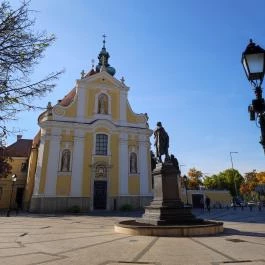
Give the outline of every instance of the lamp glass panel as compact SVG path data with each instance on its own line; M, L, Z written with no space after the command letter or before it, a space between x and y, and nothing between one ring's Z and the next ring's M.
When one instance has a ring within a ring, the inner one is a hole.
M249 54L245 55L245 59L243 61L244 67L247 71L247 74L259 73L263 73L264 69L264 54L262 53L258 53L260 54ZM248 68L247 69L245 60L247 60L248 66ZM249 69L249 73L248 71Z
M246 57L243 57L243 66L246 73L249 78L249 69L246 61Z

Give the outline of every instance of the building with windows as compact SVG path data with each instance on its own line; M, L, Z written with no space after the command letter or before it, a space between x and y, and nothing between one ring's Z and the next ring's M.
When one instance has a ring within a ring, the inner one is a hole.
M133 112L127 98L129 88L125 83L124 77L119 80L114 77L115 69L109 65L109 54L106 49L104 39L102 49L98 56L98 64L87 73L81 72L81 78L77 80L74 88L61 100L54 107L49 103L46 111L39 116L38 121L40 128L39 141L36 140L30 160L30 168L28 177L27 200L31 198L30 205L30 210L34 212L52 212L65 211L73 207L79 207L81 211L89 211L99 209L113 210L118 209L124 205L129 204L135 208L139 208L147 204L152 199L150 156L150 137L153 132L149 129L147 114L137 114Z
M0 156L3 157L8 158L7 161L11 167L10 174L6 175L2 175L0 172L0 209L6 209L10 206L12 208L23 208L24 193L27 181L28 163L32 145L32 140L28 139L22 139L22 135L17 135L17 141L9 146L4 146L4 145L0 147ZM14 184L12 179L12 175L16 176Z

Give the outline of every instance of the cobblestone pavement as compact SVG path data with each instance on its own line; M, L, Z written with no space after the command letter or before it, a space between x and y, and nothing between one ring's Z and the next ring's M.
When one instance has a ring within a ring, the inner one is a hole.
M96 213L89 215L76 216L68 215L43 215L21 214L17 216L5 217L0 217L0 265L32 265L36 264L59 265L155 265L209 265L221 265L225 264L232 265L242 264L247 265L265 265L265 207L261 210L237 209L223 209L213 210L209 213L198 210L193 212L204 219L219 220L224 221L225 232L217 236L179 238L132 236L114 233L114 223L121 220L130 219L135 216L139 217L139 213L131 213L127 215L123 213Z

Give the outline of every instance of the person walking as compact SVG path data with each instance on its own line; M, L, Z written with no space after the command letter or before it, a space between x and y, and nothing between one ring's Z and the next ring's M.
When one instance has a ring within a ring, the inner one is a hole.
M207 210L208 210L209 213L210 211L210 199L207 195L205 201L205 202Z
M202 213L204 210L204 201L203 196L200 200L200 206Z

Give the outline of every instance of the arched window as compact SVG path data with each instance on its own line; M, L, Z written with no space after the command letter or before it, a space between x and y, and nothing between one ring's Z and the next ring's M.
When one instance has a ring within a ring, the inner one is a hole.
M70 170L70 163L71 153L69 149L65 149L62 151L61 162L61 166L60 168L62 172L69 172Z
M105 94L103 93L99 95L98 98L98 114L108 114L108 96Z
M107 155L108 151L108 135L102 134L97 134L96 137L96 147L95 149L96 155Z
M137 173L137 156L135 152L131 152L133 153L130 153L130 173Z

